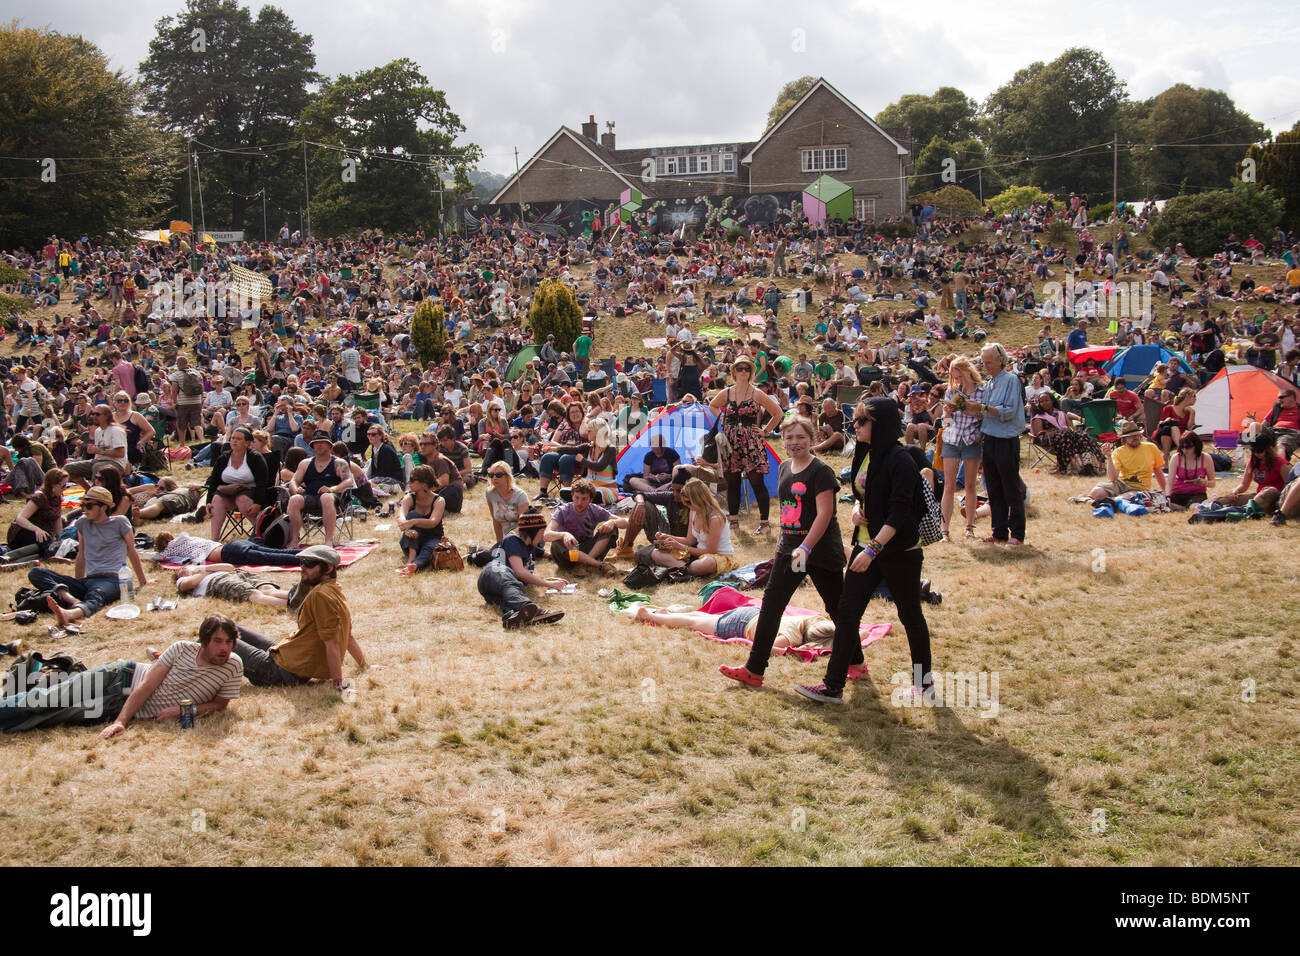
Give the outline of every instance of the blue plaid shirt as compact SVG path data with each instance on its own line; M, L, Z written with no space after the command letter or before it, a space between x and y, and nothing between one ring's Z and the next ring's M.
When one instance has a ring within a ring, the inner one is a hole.
M987 405L992 413L983 416L981 428L983 434L992 437L1007 438L1018 437L1025 429L1025 411L1022 386L1018 377L1009 371L1004 370L985 384L983 404Z

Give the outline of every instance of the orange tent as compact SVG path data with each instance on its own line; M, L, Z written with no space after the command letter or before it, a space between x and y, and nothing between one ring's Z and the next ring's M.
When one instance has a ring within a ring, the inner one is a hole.
M1196 405L1196 432L1203 434L1224 430L1241 431L1245 419L1252 414L1260 423L1267 417L1281 392L1289 391L1300 395L1300 390L1275 374L1250 365L1227 365L1198 393Z

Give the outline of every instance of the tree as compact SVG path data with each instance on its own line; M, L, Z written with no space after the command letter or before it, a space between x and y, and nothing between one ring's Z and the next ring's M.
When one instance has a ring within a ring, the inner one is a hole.
M781 119L816 83L819 78L812 76L804 76L787 83L783 86L768 114L765 132L775 126Z
M1233 233L1239 241L1253 235L1266 243L1283 216L1283 201L1271 187L1238 181L1230 189L1209 191L1193 195L1177 196L1169 200L1152 231L1153 245L1171 247L1180 241L1192 256L1208 256L1222 249L1224 241Z
M532 301L529 312L529 322L535 342L545 342L548 335L554 335L556 346L561 351L570 350L581 331L582 310L572 290L562 282L555 280L548 280L541 283Z
M423 366L433 363L440 363L446 359L446 343L445 314L442 306L435 304L430 298L425 298L418 305L412 318L410 329L411 339Z
M948 141L972 139L979 134L978 105L957 88L941 87L932 95L907 94L877 114L876 121L884 128L910 128L913 143L919 145L929 144L935 137Z
M1300 230L1300 121L1289 131L1283 132L1265 144L1250 147L1247 157L1255 161L1255 175L1258 183L1272 187L1283 197L1284 205L1283 225L1290 231Z
M303 203L302 150L292 148L299 135L296 122L310 100L309 86L318 82L311 36L298 32L287 15L275 6L262 6L256 19L235 0L189 0L179 16L159 19L147 59L140 66L140 80L146 92L145 104L165 130L198 140L206 222L243 230L251 212L260 235L260 201L253 198L263 188L276 204ZM188 210L188 181L182 176L174 193L177 209Z
M353 227L383 229L387 231L412 231L423 225L436 232L440 212L471 191L468 172L482 154L477 145L454 146L455 136L466 128L451 109L442 90L434 90L412 60L400 59L353 76L342 75L324 88L302 115L302 127L307 139L337 148L313 151L312 224L324 233L337 233ZM455 184L449 188L443 185L443 172L455 175Z
M936 136L916 155L914 173L909 182L909 190L934 190L948 184L959 184L970 190L980 190L985 196L994 194L1004 189L1004 180L1000 171L990 163L983 144L972 138L953 143ZM944 179L945 173L949 171L954 178ZM945 162L951 158L951 165Z
M1142 105L1143 116L1138 127L1142 140L1149 144L1176 144L1137 149L1136 160L1144 189L1143 194L1162 198L1177 194L1184 187L1194 189L1227 187L1234 178L1246 148L1239 145L1217 147L1213 144L1256 143L1265 137L1264 126L1236 108L1232 98L1222 91L1193 87L1180 82Z
M1051 197L1035 186L1018 186L1009 188L995 196L989 202L989 207L999 216L1013 210L1026 208L1034 204L1047 202Z
M1126 98L1126 87L1102 55L1086 48L1070 48L1049 64L1036 62L1016 73L1012 80L995 91L984 104L990 150L996 160L1026 160L1019 166L1008 167L1007 178L1014 183L1035 185L1051 190L1090 192L1097 199L1111 191L1113 160L1107 142L1119 131L1120 107ZM1127 177L1127 156L1121 155Z
M167 189L180 166L181 153L137 114L136 91L121 72L111 72L100 49L82 38L43 30L20 28L16 24L0 28L0 155L13 158L0 160L0 247L36 246L53 234L68 238L146 227L167 203Z

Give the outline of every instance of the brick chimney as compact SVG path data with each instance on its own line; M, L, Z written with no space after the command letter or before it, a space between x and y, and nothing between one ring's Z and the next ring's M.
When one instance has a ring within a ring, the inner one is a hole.
M606 132L601 134L600 141L601 145L606 148L611 150L615 150L615 136L614 129L616 124L612 121L605 122Z
M593 113L587 122L583 123L581 129L582 135L595 143L597 136L597 126Z

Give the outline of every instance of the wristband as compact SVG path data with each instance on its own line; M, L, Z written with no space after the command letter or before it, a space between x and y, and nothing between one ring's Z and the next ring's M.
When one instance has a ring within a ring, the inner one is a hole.
M807 555L811 556L811 550L805 543L801 543L798 547L798 549L804 551Z

